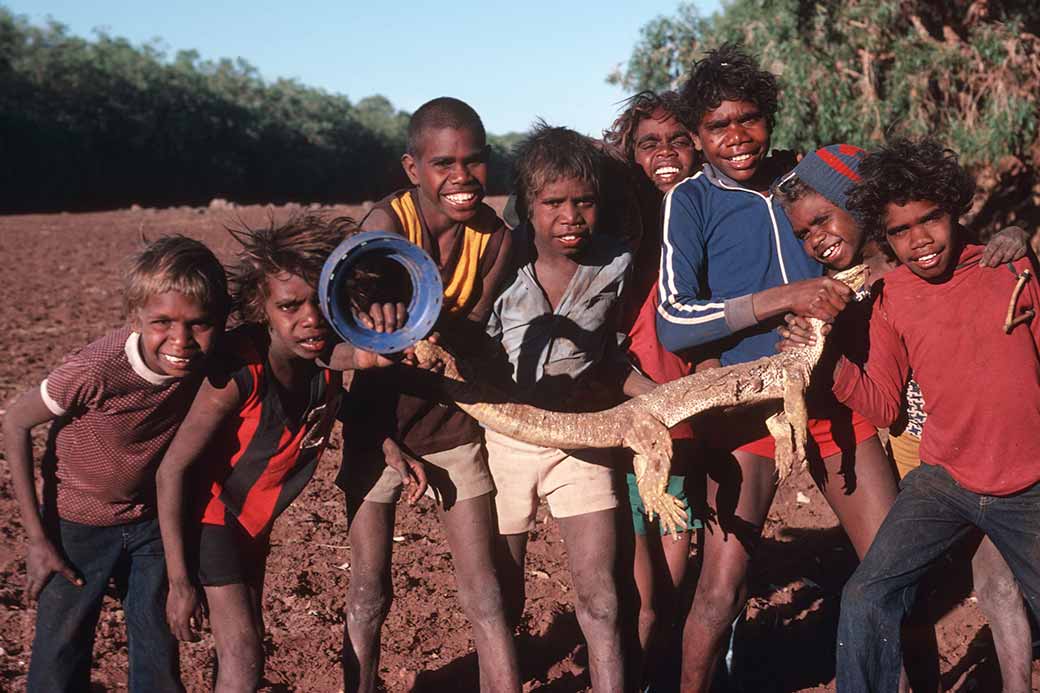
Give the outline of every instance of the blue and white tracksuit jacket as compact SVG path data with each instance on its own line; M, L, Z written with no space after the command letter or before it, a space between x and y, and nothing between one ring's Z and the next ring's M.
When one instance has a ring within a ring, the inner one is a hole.
M716 342L723 366L745 362L776 354L776 321L759 324L752 310L751 295L779 285L821 276L824 268L805 253L779 203L770 196L746 189L706 164L700 172L676 185L665 198L663 212L663 241L658 292L657 331L662 344L672 352Z

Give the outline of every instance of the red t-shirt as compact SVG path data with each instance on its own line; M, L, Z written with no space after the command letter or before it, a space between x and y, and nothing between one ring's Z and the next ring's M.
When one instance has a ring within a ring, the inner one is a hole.
M1040 480L1040 316L1005 333L1002 327L1018 274L1028 268L1032 274L1016 304L1016 315L1027 309L1040 310L1040 286L1034 259L1026 257L1014 263L1014 273L1005 265L993 269L979 266L982 248L971 244L962 251L956 271L947 281L933 285L901 267L886 275L870 321L870 348L864 370L843 358L832 389L838 399L880 427L891 425L899 415L903 390L911 368L924 398L927 417L920 448L922 463L942 465L961 486L975 493L1002 496L1025 489Z
M124 524L155 515L155 473L163 453L189 409L200 384L200 376L178 379L150 371L138 350L139 335L126 327L113 331L71 355L41 383L41 395L49 410L57 416L42 467L55 470L52 475L45 472L45 488L56 483L57 514L65 520L96 526L110 526Z

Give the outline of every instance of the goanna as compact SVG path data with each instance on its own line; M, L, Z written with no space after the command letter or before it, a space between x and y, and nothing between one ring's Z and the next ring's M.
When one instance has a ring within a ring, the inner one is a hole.
M810 319L816 338L814 346L804 346L746 363L702 371L658 386L650 393L636 397L608 410L586 413L559 413L513 402L491 388L464 379L453 356L442 347L426 340L416 343L415 354L421 364L443 361L446 393L466 412L490 429L530 444L569 449L626 447L632 450L638 488L648 516L658 515L664 528L673 533L685 525L686 516L681 502L666 492L671 463L672 447L668 429L679 422L710 410L735 408L775 400L782 401L782 408L766 420L767 429L776 441L776 464L780 481L788 476L796 463L804 463L808 418L804 395L824 348L823 321ZM834 276L855 291L860 291L866 279L866 266L858 265Z

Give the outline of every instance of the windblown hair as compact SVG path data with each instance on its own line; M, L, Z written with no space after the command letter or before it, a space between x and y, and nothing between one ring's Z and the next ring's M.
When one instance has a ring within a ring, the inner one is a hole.
M264 304L268 294L267 277L289 273L300 277L316 288L323 266L328 257L347 236L358 231L356 222L348 217L329 218L320 214L304 213L292 217L283 224L276 225L273 218L267 227L252 229L246 227L226 229L242 246L235 263L230 269L232 307L243 322L266 323Z
M517 210L521 220L529 217L531 203L545 186L563 178L577 178L590 184L599 196L605 156L591 139L571 129L551 126L540 120L534 126L526 138L516 145L514 151L515 155Z
M417 157L420 153L422 138L428 130L448 128L457 129L468 129L477 135L480 142L486 142L486 132L481 119L475 110L465 102L452 97L438 97L423 104L412 115L409 121L407 133L407 153Z
M771 186L770 193L778 200L785 210L790 210L790 207L799 200L809 195L816 194L820 194L816 190L797 175L792 172L780 178Z
M131 260L125 275L124 290L124 309L127 316L131 316L152 297L170 291L175 291L191 298L223 319L227 315L229 301L227 276L221 263L207 246L200 242L182 235L165 235L149 243Z
M859 166L861 181L853 187L848 203L850 210L856 214L869 234L878 241L884 242L886 238L886 209L889 204L905 205L909 202L925 200L936 204L949 214L955 223L970 207L975 189L975 180L958 162L957 154L931 138L917 140L898 139L868 154Z
M760 69L757 61L735 44L726 43L717 49L708 51L706 57L696 62L689 79L681 90L680 96L685 106L688 127L695 132L705 114L721 105L723 101L747 101L755 104L761 111L766 120L768 129L772 131L778 106L779 90L777 79L772 73Z
M654 111L661 110L685 124L687 120L684 115L685 107L677 92L671 91L657 93L647 90L634 95L625 102L626 108L622 113L603 134L603 141L614 147L630 162L634 161L635 136L639 125L643 120L653 117Z

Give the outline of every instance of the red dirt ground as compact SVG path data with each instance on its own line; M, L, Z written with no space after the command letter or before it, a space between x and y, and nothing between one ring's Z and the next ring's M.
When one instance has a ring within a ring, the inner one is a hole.
M119 268L141 237L177 231L204 240L225 260L232 247L222 225L241 219L257 224L270 212L282 217L287 210L254 207L234 210L180 209L0 217L0 270L6 298L0 316L0 403L36 384L68 353L121 323ZM805 473L786 483L779 491L752 574L750 607L740 630L736 660L746 691L834 691L834 636L840 588L854 567L854 554L825 502ZM333 485L338 451L328 453L314 481L276 525L264 601L268 629L266 691L340 691L338 652L344 621L343 605L351 559L340 492ZM416 508L400 510L396 534L394 584L397 597L384 631L381 677L388 691L476 690L476 661L467 623L457 606L448 550L432 507L425 501ZM586 657L573 611L562 543L554 522L540 523L530 547L526 633L519 638L527 690L578 691L587 689ZM963 562L943 572L945 597L933 599L943 616L937 629L944 691L999 691L998 675L989 630L972 601ZM0 466L0 690L22 690L29 660L34 613L24 602L23 538L7 466ZM109 599L99 622L93 677L96 692L126 689L126 639L119 602ZM209 690L214 659L209 639L182 648L183 679L189 691ZM1040 663L1033 663L1033 688L1040 691ZM40 429L34 439L39 451L45 433ZM355 207L333 209L338 213L360 213Z

